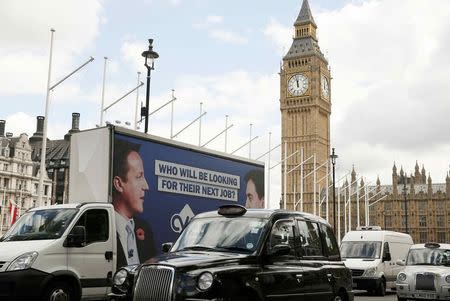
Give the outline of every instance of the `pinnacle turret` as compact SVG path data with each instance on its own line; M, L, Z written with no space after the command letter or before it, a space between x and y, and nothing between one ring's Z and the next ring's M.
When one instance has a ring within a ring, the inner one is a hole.
M303 0L302 6L300 12L294 25L301 25L309 23L311 23L316 27L317 27L315 23L314 19L312 15L308 0Z
M355 182L356 180L356 173L354 167L354 166L353 164L351 175L351 183Z

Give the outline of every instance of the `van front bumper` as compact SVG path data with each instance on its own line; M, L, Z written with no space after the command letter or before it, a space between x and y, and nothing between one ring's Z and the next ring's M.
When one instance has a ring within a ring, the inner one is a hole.
M5 272L0 272L0 300L34 300L41 296L46 284L53 275L33 269L26 269L24 270Z
M357 277L353 277L353 286L354 290L355 288L359 290L374 290L378 288L380 286L381 282L381 278L358 277Z

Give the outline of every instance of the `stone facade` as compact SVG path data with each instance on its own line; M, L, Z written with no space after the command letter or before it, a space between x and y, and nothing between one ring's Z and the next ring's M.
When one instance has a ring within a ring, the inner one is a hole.
M369 224L379 226L383 229L410 233L415 243L432 242L450 242L450 177L448 173L444 183L433 183L430 175L427 176L424 166L421 170L416 162L415 171L408 176L402 169L397 174L397 168L394 163L391 185L382 185L378 179L376 186L368 187L370 203L381 200L369 208ZM359 183L350 188L340 190L340 197L341 203L351 192L351 229L356 229L358 223L357 214L357 201L356 194L352 193L359 189L360 225L365 225L365 215L364 200L365 196L364 183ZM342 210L341 219L342 226L346 219L348 224L348 217L344 218ZM345 231L345 227L341 226L341 236Z
M12 218L10 212L11 206L17 207L17 217L30 208L35 206L37 201L38 196L37 192L40 174L39 163L32 160L32 149L27 134L21 134L18 138L11 135L4 136L0 128L0 224L0 236L8 230L11 224ZM43 199L44 205L51 205L52 183L45 173L44 178L44 194ZM4 120L0 120L0 123L6 124Z
M319 48L316 33L317 28L310 10L308 1L304 0L298 17L294 25L294 36L292 46L283 59L283 63L280 72L280 103L282 130L282 160L287 159L282 167L282 175L285 170L290 171L286 177L286 209L294 209L312 213L316 211L312 205L314 198L318 201L326 191L329 182L326 176L330 167L327 163L330 152L330 130L331 96L330 86L331 77L328 62ZM279 207L284 207L284 177L282 177L282 197ZM302 171L305 178L303 187L300 187L300 179ZM303 166L303 171L298 167L299 163L308 159ZM301 209L300 194L303 189L303 207ZM314 188L314 176L318 185ZM317 168L317 173L311 172ZM300 154L303 153L303 160Z
M44 116L37 116L36 132L29 139L27 134L22 134L18 137L12 137L12 134L4 136L5 125L5 121L0 119L0 203L1 207L0 218L0 237L10 227L11 221L10 209L11 201L19 207L18 216L30 208L37 206L39 176L39 171L42 149L43 128ZM79 127L80 113L72 113L72 127L64 137L64 139L51 140L47 139L46 160L46 168L47 172L44 176L44 190L43 205L58 204L67 203L69 187L70 139L72 133L79 131Z

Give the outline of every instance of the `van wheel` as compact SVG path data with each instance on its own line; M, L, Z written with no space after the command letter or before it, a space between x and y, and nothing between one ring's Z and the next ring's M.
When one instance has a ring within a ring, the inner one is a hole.
M50 284L45 293L42 300L45 301L77 301L77 299L76 294L74 288L69 284L61 281L57 281Z
M386 286L385 281L386 280L382 279L379 286L376 290L376 295L381 296L385 296L386 292Z

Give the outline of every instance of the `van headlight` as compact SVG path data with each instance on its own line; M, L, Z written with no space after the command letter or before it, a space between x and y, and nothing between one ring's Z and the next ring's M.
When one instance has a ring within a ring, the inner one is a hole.
M127 270L122 268L123 269L119 269L115 274L113 278L113 281L114 285L118 286L122 286L126 280L128 274Z
M14 271L27 269L31 267L38 255L38 252L29 252L21 255L12 261L11 263L8 267L6 271Z
M207 290L212 286L213 282L213 275L209 272L204 272L199 276L197 285L199 289L203 291Z
M402 272L398 274L397 279L398 282L402 282L406 281L407 277L408 276L404 273Z
M377 267L373 267L366 269L363 275L363 276L370 277L376 276L377 272Z

